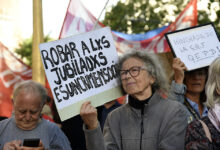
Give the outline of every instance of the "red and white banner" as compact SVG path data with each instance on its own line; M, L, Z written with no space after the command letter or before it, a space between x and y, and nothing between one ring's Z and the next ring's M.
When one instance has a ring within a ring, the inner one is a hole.
M26 65L9 51L7 47L5 47L0 41L0 116L3 117L10 117L12 112L12 93L15 85L20 82L24 80L30 80L32 77L32 71L30 67Z
M147 39L140 41L129 41L122 38L112 33L116 46L118 53L121 54L125 52L130 49L135 49L144 50L153 53L169 52L171 50L170 49L165 39L164 34L168 32L178 30L176 29L181 29L194 26L197 25L197 0L191 0L185 8L180 14L175 21L176 22L171 23L164 31L157 35L149 39ZM75 34L79 34L79 33L91 31L96 22L97 19L86 9L80 1L81 0L70 0L70 1L66 14L63 25L61 30L60 37L61 38L67 37ZM104 26L99 22L97 26L98 27Z
M28 80L32 78L32 71L30 67L26 65L20 60L1 43L0 44L0 116L5 117L10 117L12 110L12 93L15 85L23 80ZM164 34L170 31L176 31L174 30L190 27L197 25L197 0L191 0L186 7L180 14L175 21L171 24L163 31L157 35L149 39L138 41L129 41L122 38L113 33L112 33L116 46L118 53L121 54L129 49L133 48L155 53L166 52L170 51L169 47L164 37ZM81 33L91 31L96 23L97 19L87 10L79 0L70 0L70 2L66 14L62 28L60 34L60 38L62 38ZM99 22L96 28L100 28L104 26L103 24Z

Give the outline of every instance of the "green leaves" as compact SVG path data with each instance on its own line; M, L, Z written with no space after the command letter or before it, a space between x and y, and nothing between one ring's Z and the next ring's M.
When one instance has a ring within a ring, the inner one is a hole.
M110 9L112 10L107 12L106 13L103 23L108 26L110 26L112 30L114 30L125 33L144 33L151 30L167 25L174 21L175 19L185 7L190 0L134 0L128 0L123 3L120 1L114 6ZM198 24L202 24L211 22L210 15L211 9L213 9L214 3L220 4L218 0L213 0L208 2L207 8L203 8L206 10L198 10ZM218 33L220 32L220 10L216 10L216 15L218 16L214 22L214 24L217 29ZM202 0L198 0L198 3L203 1Z
M18 55L23 61L25 63L30 66L32 66L32 38L28 38L30 39L26 39L20 43L19 42L19 47L14 50L17 55L18 53ZM44 37L44 41L47 42L52 40L53 39L48 36L50 35L48 35Z

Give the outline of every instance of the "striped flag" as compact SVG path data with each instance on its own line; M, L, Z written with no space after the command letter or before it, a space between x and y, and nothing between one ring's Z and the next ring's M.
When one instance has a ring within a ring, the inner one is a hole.
M25 64L19 59L11 52L9 51L7 47L5 47L0 41L0 116L3 117L10 117L12 112L12 93L15 85L20 82L24 80L30 80L32 77L32 71L30 67Z
M122 54L128 50L132 48L132 49L136 49L148 51L148 52L153 53L169 52L171 50L170 49L166 40L165 39L164 34L168 32L190 27L197 25L197 0L191 0L187 5L185 8L176 19L176 20L167 27L165 28L156 35L152 37L144 39L138 41L128 40L124 38L119 34L115 32L112 32L113 38L114 39L116 48L120 56L121 53ZM60 38L62 38L81 33L91 31L97 20L83 5L80 0L70 0L67 10L63 25L60 34ZM103 26L102 22L98 22L97 28L99 28Z

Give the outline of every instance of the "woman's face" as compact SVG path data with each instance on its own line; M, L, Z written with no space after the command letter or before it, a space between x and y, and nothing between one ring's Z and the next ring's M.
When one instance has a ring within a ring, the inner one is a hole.
M143 61L137 58L133 57L132 57L130 58L129 58L123 62L121 71L120 72L121 79L122 81L122 85L125 92L130 95L144 95L148 96L146 98L150 97L152 94L152 89L151 85L154 83L154 78L150 75L149 74L144 65Z
M195 93L200 93L204 90L206 81L207 73L205 69L200 69L192 72L186 73L185 78L185 83L187 87L187 91L188 93L192 93L197 94Z

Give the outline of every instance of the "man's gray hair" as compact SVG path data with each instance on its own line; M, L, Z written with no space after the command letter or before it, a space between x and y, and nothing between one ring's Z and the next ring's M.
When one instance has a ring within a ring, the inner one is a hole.
M151 76L155 78L155 81L153 85L152 84L152 88L155 92L155 90L159 90L164 92L167 93L169 88L168 80L164 72L165 72L161 66L161 65L156 55L156 54L145 52L147 51L133 50L125 54L120 58L119 59L118 66L118 70L119 72L122 68L123 63L128 59L131 58L137 58L143 61L145 66L146 66L148 72Z
M15 100L17 95L21 92L22 92L26 91L24 92L28 93L30 92L40 96L42 101L42 105L46 103L48 93L47 95L47 91L46 88L45 88L39 83L32 80L26 80L28 81L23 81L17 84L14 89L13 94L13 99Z
M205 87L207 99L206 104L208 107L213 108L216 103L220 104L220 96L217 92L216 90L220 90L220 57L219 57L215 59L211 64L209 68L209 72L208 79L206 83L206 89Z

